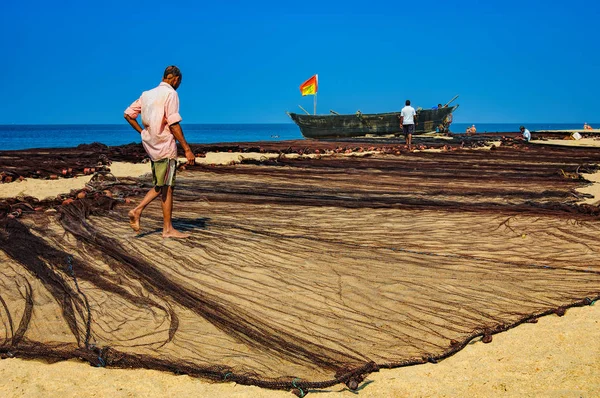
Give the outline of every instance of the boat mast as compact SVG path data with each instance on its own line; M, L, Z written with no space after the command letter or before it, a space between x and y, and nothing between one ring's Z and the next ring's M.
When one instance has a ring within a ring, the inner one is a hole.
M459 97L459 95L455 95L457 96L454 96L451 100L447 102L444 106L445 107L447 106Z
M301 109L308 115L310 115L310 113L302 107L303 106L298 105L300 109Z

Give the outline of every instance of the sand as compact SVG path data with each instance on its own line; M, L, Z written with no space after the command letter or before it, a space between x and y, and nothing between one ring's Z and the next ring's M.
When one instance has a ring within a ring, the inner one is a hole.
M600 147L600 139L596 138L583 138L579 140L565 139L556 139L538 140L534 140L530 141L530 144L543 145L573 146L586 147Z
M360 397L485 397L492 396L515 397L600 397L600 307L596 306L569 309L564 317L554 315L541 318L537 324L524 324L507 332L495 335L491 344L474 341L455 355L439 363L381 371L369 375L360 393ZM82 396L105 397L199 397L294 397L289 392L265 390L257 387L237 385L233 383L210 383L202 380L157 371L96 368L81 362L71 361L48 364L38 361L8 359L0 361L0 397L63 397ZM327 389L325 396L356 396L342 385Z
M7 184L0 185L0 198L6 198L24 196L30 196L35 197L41 200L49 197L53 198L60 194L69 192L74 189L82 189L90 180L92 176L80 176L74 178L55 180L26 179L22 181L18 181Z
M586 199L581 203L596 205L600 205L600 173L595 173L589 174L583 173L582 177L594 183L588 186L578 189L579 192L592 195L595 197ZM539 141L535 140L531 141L532 144L541 145L573 146L584 147L600 147L600 140L595 138L583 138L579 140L562 140L558 139Z
M585 199L582 203L596 205L600 205L600 173L585 174L585 172L582 176L593 183L588 186L577 189L579 190L577 191L585 194L593 195L593 197Z
M369 375L359 394L364 397L421 397L508 396L591 397L600 395L600 304L587 307L569 309L564 317L552 316L541 318L537 324L523 324L507 332L495 335L491 344L474 341L455 355L437 364L430 364L382 371ZM208 396L217 397L291 397L289 392L264 390L257 387L237 385L233 383L212 383L199 379L151 370L135 369L130 370L97 368L77 361L69 361L50 364L34 360L6 359L0 361L0 397L69 397L73 396L120 397ZM48 181L32 179L0 186L0 197L10 197L18 194L33 195L42 198L82 188L90 177ZM257 159L274 155L239 153L208 154L197 161L206 164L227 164L240 161L240 156ZM149 164L112 163L111 170L116 177L137 176L149 173ZM596 204L600 202L600 173L584 176L595 184L579 189L583 192L594 195L594 199L586 199L585 203ZM342 386L326 389L326 396L354 396L355 394ZM567 145L587 142L555 140ZM599 146L598 140L594 142L589 145Z
M22 181L18 181L8 184L2 184L0 187L0 198L5 198L21 196L30 196L35 197L41 200L50 197L55 197L60 194L69 192L74 189L82 189L90 180L92 176L78 176L78 177L53 180L26 179ZM203 158L197 158L196 162L200 164L207 164L222 165L234 163L239 163L243 158L260 160L261 157L276 157L277 155L271 154L249 153L209 153ZM135 164L123 162L113 162L110 166L111 173L116 177L138 177L151 172L150 164ZM178 162L185 162L186 158L179 158Z
M84 188L92 176L80 176L74 178L51 180L28 179L0 185L0 198L23 196L30 196L42 199L49 197L55 197L60 194ZM205 157L197 158L195 163L209 165L227 165L239 163L244 159L255 160L276 158L280 155L269 153L254 153L223 152L219 153L207 153ZM151 172L149 164L135 164L123 162L113 162L110 166L111 173L116 177L139 177ZM577 190L582 193L593 195L593 198L587 198L580 203L593 204L600 204L600 173L583 174L584 178L594 183ZM578 141L568 140L554 140L542 141L546 144L557 145L563 142L570 146L580 143L585 146L600 146L600 140L583 139ZM306 155L290 154L285 156L291 158L305 157L310 158L329 156L364 156L376 154L372 151L366 151L361 153L337 154ZM489 150L493 145L500 146L501 142L490 142L486 146L470 150ZM441 152L441 149L427 149L420 152ZM184 163L186 158L179 158L179 162Z
M72 178L63 178L56 180L24 179L25 180L0 185L0 198L5 198L25 196L30 196L41 200L49 197L53 198L60 194L68 193L72 190L78 190L83 189L90 180L92 176L79 176ZM218 153L207 153L205 157L196 158L196 164L213 165L228 165L240 163L244 160L257 160L278 158L278 154L269 153L247 152L243 153L239 152L222 152ZM109 166L111 174L118 178L121 177L139 177L151 173L151 167L149 163L144 164L142 163L135 164L123 162L114 162ZM296 158L300 157L311 158L327 156L334 156L331 154L324 154L320 155L314 154L305 155L291 154L287 154L286 158ZM367 151L359 153L352 153L336 156L366 156L376 153L372 151ZM186 163L186 158L179 158L178 163Z

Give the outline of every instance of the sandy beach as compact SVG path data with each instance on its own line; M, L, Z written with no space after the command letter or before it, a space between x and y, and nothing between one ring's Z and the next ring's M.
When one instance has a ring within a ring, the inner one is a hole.
M0 50L6 57L0 100L0 398L151 397L272 397L473 398L501 397L600 398L600 123L598 108L600 50L595 22L600 16L600 1L573 2L564 7L540 2L450 2L437 0L411 3L291 2L143 2L134 8L119 2L2 2ZM415 35L418 49L413 54L409 41Z
M564 317L551 316L540 319L537 324L525 324L507 332L495 336L491 345L475 341L457 354L439 363L381 371L370 375L358 395L366 397L540 397L594 397L600 395L600 380L597 375L600 364L600 309L596 306L570 309ZM83 395L97 397L190 397L194 396L219 397L294 397L290 392L268 390L231 383L211 383L186 376L177 376L169 373L150 370L95 368L77 361L71 361L48 364L33 360L7 359L0 361L0 395L7 397L59 397ZM315 392L315 396L351 397L357 395L343 386L338 386L321 391Z
M384 370L369 374L359 389L360 397L485 397L492 396L523 397L591 397L600 395L600 310L597 305L568 309L564 316L551 315L541 317L537 323L525 323L502 333L494 334L492 344L484 344L479 336L455 354L439 362ZM206 396L231 397L290 397L290 392L264 389L232 383L215 383L197 378L152 370L138 369L113 369L91 366L76 359L49 364L42 361L7 358L0 361L0 397L32 397L36 396L57 397L73 396L120 397ZM31 196L41 199L83 189L91 176L55 180L28 180L0 185L0 198ZM254 160L279 159L279 154L247 153L209 153L196 161L205 166L233 165L249 159ZM589 173L582 176L593 183L576 188L578 192L586 195L578 202L593 206L600 204L600 173ZM149 171L149 165L113 162L110 167L112 174L118 178L145 176ZM341 384L321 390L307 390L308 394L332 396L353 396L357 394ZM543 141L547 145L575 145L600 148L600 141L588 139L577 141ZM298 159L303 155L288 155L289 159ZM357 156L370 156L375 152L365 152ZM316 157L334 156L322 154Z

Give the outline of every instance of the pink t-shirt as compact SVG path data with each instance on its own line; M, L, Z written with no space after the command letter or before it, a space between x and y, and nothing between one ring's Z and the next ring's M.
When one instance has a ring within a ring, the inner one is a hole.
M151 160L156 161L167 158L172 159L177 159L177 150L175 138L172 133L169 126L176 123L180 122L182 119L179 113L179 99L177 93L169 83L161 82L159 86L151 90L143 92L140 98L134 102L125 110L125 114L133 118L137 118L141 111L142 117L142 124L144 128L141 134L142 142L145 149Z

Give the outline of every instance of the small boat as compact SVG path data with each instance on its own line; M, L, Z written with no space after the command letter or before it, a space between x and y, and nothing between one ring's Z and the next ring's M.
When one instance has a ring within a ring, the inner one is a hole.
M317 139L358 137L368 135L389 135L402 133L399 123L400 111L396 112L371 114L362 114L359 110L356 114L342 115L331 111L331 115L321 115L299 114L287 112L289 116L299 127L302 134L305 138ZM450 106L433 109L417 109L417 123L415 127L415 134L420 134L434 132L439 128L443 132L447 132L452 119L452 114L460 105Z

